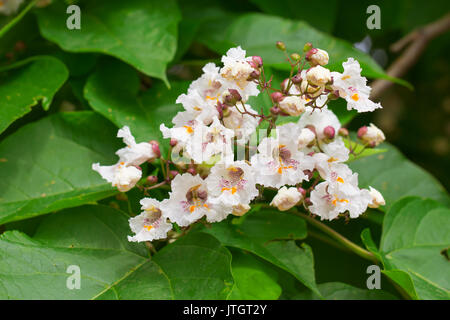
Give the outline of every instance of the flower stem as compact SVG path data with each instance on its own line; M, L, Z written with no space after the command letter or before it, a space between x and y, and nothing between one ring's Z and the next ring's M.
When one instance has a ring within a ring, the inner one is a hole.
M23 16L26 15L27 12L32 9L38 0L33 0L13 19L1 29L0 30L0 38L22 19Z
M336 240L345 247L354 253L363 258L371 261L375 263L379 263L378 259L370 252L362 248L334 230L323 223L317 220L312 217L300 212L299 213L296 209L293 213L302 218L315 227L328 235Z

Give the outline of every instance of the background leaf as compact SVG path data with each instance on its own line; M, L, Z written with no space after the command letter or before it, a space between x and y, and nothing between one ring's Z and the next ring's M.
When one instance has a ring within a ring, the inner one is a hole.
M49 40L55 42L65 50L75 52L97 52L114 56L132 65L143 73L163 80L167 83L165 71L167 64L171 61L175 54L177 43L177 24L181 17L175 1L171 0L165 1L147 1L131 0L127 1L111 0L100 0L98 1L85 1L80 4L81 12L81 30L70 30L64 27L67 19L66 6L60 1L42 9L36 11L40 30L42 35Z
M73 207L110 196L118 192L90 168L93 163L112 164L117 161L114 153L121 145L120 140L116 138L116 129L106 120L91 112L78 112L74 113L59 113L23 127L0 143L0 174L2 178L0 182L0 223L23 219L69 207Z
M0 69L0 133L6 129L12 122L21 117L30 111L31 107L41 102L44 110L48 110L54 95L68 78L68 71L64 64L54 57L46 56L36 56Z

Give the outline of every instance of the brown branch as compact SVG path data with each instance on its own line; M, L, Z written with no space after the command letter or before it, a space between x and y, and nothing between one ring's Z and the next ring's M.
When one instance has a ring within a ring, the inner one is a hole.
M404 37L395 43L391 45L390 50L393 52L399 52L404 49L403 53L395 60L387 70L387 75L394 77L402 77L417 61L431 40L444 33L450 30L450 14L446 14L445 16L438 20L415 30ZM384 91L393 85L393 82L386 80L380 79L373 82L372 84L371 99L376 100L381 96Z

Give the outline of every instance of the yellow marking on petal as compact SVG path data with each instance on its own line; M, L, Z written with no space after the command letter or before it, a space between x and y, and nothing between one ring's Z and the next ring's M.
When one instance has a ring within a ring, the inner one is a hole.
M144 228L148 230L149 231L154 227L150 225L144 225Z
M206 96L206 99L209 100L216 100L219 98L216 97Z
M327 161L330 163L336 161L338 161L338 159L333 157L330 157Z
M194 212L194 211L196 207L197 206L193 205L189 207L189 209L190 213Z
M350 78L350 75L346 75L344 76L340 79L345 80Z
M208 209L209 209L209 206L207 204L203 204L204 207Z
M193 128L189 126L183 126L189 134L192 134L193 132Z
M120 165L124 165L126 163L122 161L121 163L120 161Z
M202 111L202 109L196 106L194 106L193 109L197 111Z
M340 177L339 176L336 180L341 183L344 183L344 180Z
M356 93L351 96L351 97L354 101L358 101L359 99L359 95Z

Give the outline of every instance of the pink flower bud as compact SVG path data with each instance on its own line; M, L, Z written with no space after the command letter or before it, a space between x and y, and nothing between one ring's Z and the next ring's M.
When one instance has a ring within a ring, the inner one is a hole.
M172 138L170 140L170 145L171 147L175 147L176 146L178 141L176 139Z
M298 187L297 190L300 191L298 192L302 194L302 197L305 197L306 193L306 190L301 187Z
M271 95L272 101L275 103L277 103L283 100L284 96L281 92L273 92Z
M363 126L359 128L357 132L357 137L360 139L366 134L368 130L367 126Z
M252 56L252 61L256 64L258 68L262 66L263 64L263 59L259 56Z
M349 133L348 129L344 128L340 128L338 132L339 135L346 137L350 134Z
M326 126L323 131L323 134L329 139L333 139L335 135L335 131L334 127L330 126Z
M278 106L273 106L275 107L270 108L270 113L276 115L280 114L281 110Z
M196 175L197 174L197 170L196 172L195 168L192 167L190 168L186 171L192 175Z
M255 70L251 72L248 79L249 81L254 80L256 80L260 78L260 74L261 74L259 70Z
M293 79L291 79L294 84L298 84L301 83L302 79L300 74L296 74L296 75L291 78Z
M303 50L303 52L307 52L311 50L313 47L312 43L309 42L305 44Z
M146 178L146 182L149 184L154 184L158 182L158 177L154 175L151 175Z
M178 175L179 172L174 170L170 170L172 171L169 171L169 175L172 179L173 178L177 175Z
M280 41L277 41L276 43L276 47L280 50L284 51L286 50L286 46L284 42Z
M311 200L308 196L304 201L307 206L313 205L312 204Z
M311 55L315 54L319 51L315 48L313 48L307 52L306 55L306 59L309 60L310 60Z
M160 148L159 147L159 143L155 140L151 140L149 143L151 144L153 152L155 153L156 157L156 158L160 158L161 156Z

